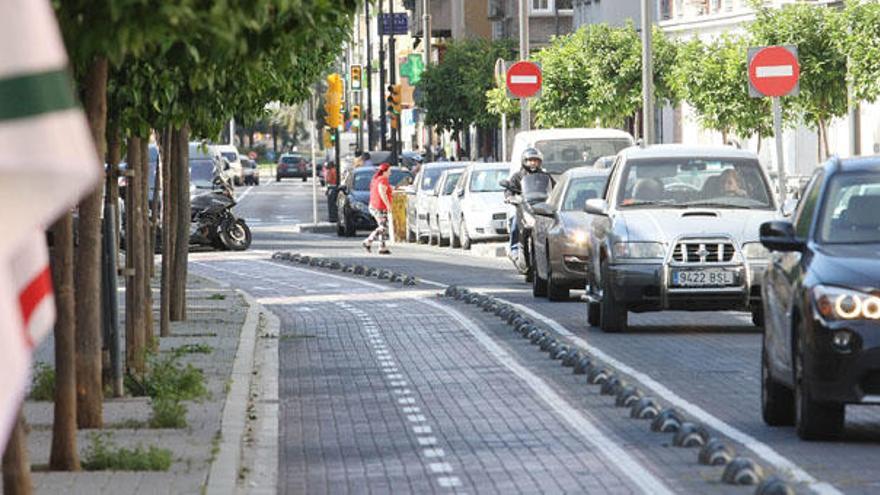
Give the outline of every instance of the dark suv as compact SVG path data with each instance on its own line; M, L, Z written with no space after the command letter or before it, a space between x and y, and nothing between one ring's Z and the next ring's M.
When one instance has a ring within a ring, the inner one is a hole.
M280 156L276 169L276 181L279 181L283 178L300 178L305 182L312 174L312 169L311 165L303 155L295 153L287 153Z
M834 438L844 430L845 404L880 404L880 213L880 156L842 160L832 159L817 170L808 185L792 220L767 222L761 226L761 242L773 252L763 279L764 333L762 356L762 413L768 425L796 425L798 435L804 439Z

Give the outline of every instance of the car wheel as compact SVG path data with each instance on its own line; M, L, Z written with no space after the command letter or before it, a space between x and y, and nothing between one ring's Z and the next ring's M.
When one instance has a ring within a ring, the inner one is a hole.
M804 360L801 342L798 342L794 357L795 371L795 416L796 430L799 437L804 440L821 440L838 438L843 431L845 415L844 405L840 403L814 401L804 383Z
M281 179L280 176L276 176L276 182L280 182Z
M751 313L751 318L753 323L756 327L763 328L764 326L764 317L763 308L759 305L752 308Z
M450 243L450 237L448 236L444 237L440 222L439 216L437 216L436 221L438 228L438 245L441 247L448 246Z
M774 380L770 372L766 348L766 345L762 344L761 389L761 394L762 416L765 423L770 426L789 426L793 425L795 420L794 401L794 396L791 390L778 382Z
M449 220L450 228L450 244L452 248L461 248L461 243L459 238L456 234L453 227L453 221L451 216Z
M302 182L306 182L307 181L307 177L302 177Z
M610 278L607 272L607 267L603 265L603 297L601 302L600 317L600 328L607 333L616 333L625 331L627 326L628 311L626 307L615 299L613 291L610 286Z
M595 302L588 302L587 307L587 314L588 324L593 327L598 327L600 323L600 304Z
M541 278L536 266L536 256L533 250L531 256L531 261L530 265L534 271L532 278L532 292L534 297L546 297L548 294L547 280Z
M344 235L347 237L354 237L356 234L356 224L352 216L351 212L344 209L343 211L344 223Z
M343 220L340 216L337 221L337 237L341 237L345 236L345 227L343 223Z
M471 246L471 241L464 218L461 219L460 226L460 245L463 250L470 250Z
M548 262L547 277L547 291L548 299L555 302L566 301L570 299L570 293L569 289L565 289L558 286L553 280L552 272Z

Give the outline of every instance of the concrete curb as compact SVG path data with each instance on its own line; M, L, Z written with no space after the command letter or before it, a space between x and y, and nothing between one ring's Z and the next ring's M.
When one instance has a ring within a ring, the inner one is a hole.
M238 291L250 305L242 328L230 378L231 386L224 403L221 424L222 437L219 446L219 451L212 463L208 475L206 490L207 494L235 493L237 478L242 457L241 443L245 431L248 396L254 361L254 353L261 308L252 297L242 291Z
M317 224L307 223L294 225L293 229L295 233L314 233L325 234L330 233L335 234L337 231L337 227L336 223L322 222Z

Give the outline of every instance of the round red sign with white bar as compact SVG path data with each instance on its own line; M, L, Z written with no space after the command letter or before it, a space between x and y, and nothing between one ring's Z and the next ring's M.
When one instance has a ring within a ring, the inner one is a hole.
M771 46L762 49L755 54L749 65L749 78L753 88L764 96L775 97L787 96L797 87L799 78L800 68L797 56L783 46Z
M520 61L513 64L507 71L506 81L507 87L511 94L520 98L528 98L535 95L540 91L542 84L542 76L540 67L535 63L527 61Z

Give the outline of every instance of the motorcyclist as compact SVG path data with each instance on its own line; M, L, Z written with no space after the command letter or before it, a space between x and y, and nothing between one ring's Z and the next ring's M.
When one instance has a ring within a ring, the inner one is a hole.
M521 168L509 177L510 188L505 190L505 202L511 203L511 198L521 195L522 187L522 179L527 175L538 173L547 173L542 167L543 163L543 155L540 150L533 147L529 147L524 150L521 156ZM509 247L509 256L513 259L517 259L519 246L519 231L516 213L514 213L509 220L509 230L510 234Z

